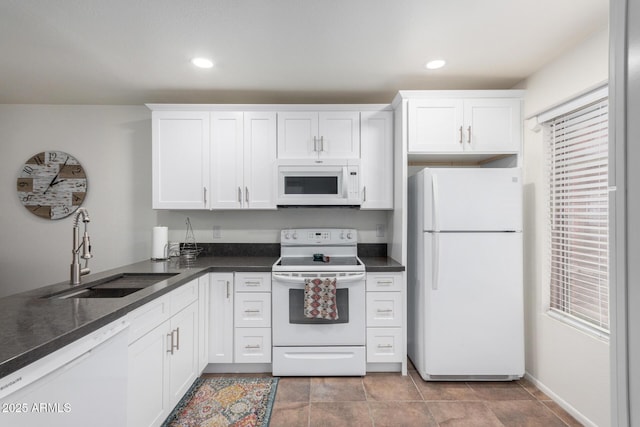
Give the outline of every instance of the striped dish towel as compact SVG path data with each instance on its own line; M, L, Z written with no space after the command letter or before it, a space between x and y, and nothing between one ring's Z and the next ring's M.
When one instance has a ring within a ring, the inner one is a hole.
M337 292L336 279L324 278L305 279L304 302L304 314L306 318L324 319L331 320L338 320L338 314L336 296Z

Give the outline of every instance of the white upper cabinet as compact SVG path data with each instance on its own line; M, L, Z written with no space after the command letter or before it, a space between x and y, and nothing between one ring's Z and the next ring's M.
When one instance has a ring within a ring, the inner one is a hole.
M278 113L278 159L360 159L360 113L356 111L316 112L282 112Z
M409 99L408 104L408 153L453 153L457 152L516 153L521 150L521 100L513 98L451 98L429 98L425 99Z
M207 207L207 194L209 183L209 113L188 111L179 112L169 111L153 111L152 116L152 187L153 201L152 208L157 209L202 209Z
M393 209L393 111L379 111L377 112L361 112L361 157L362 201L361 209Z
M211 182L212 188L211 209L276 209L276 112L213 112L211 122Z

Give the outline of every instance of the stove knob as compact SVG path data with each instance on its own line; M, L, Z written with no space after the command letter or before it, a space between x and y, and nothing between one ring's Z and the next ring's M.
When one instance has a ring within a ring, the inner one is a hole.
M353 238L353 236L351 232L347 233L347 239L349 239L349 240Z
M293 239L297 239L298 237L297 233L295 231L292 236Z
M340 239L344 239L345 237L345 236L344 232L341 232L340 235Z
M287 241L290 237L290 235L287 231L284 235L284 237Z

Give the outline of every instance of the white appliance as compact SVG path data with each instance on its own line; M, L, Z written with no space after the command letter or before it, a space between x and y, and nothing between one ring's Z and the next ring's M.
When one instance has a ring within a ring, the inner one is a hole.
M278 206L300 206L319 205L342 206L361 206L359 160L347 159L349 160L279 160L278 165L278 193L277 202Z
M519 168L488 169L484 168L427 168L409 178L408 279L408 355L424 380L510 380L520 378L524 373L523 264L522 253L522 193L521 172Z
M272 336L273 341L272 370L274 376L333 376L364 375L366 371L366 356L365 267L357 255L357 231L352 229L290 229L281 231L281 257L272 267ZM338 320L310 319L304 316L304 296L305 280L315 278L335 278L337 287L336 301L338 308Z
M5 377L0 380L0 402L2 406L1 425L21 427L52 426L84 426L107 427L126 425L127 358L128 322L120 319L60 349Z

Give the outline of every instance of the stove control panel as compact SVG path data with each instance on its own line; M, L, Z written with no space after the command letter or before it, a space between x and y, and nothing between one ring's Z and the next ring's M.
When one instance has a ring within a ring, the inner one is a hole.
M329 229L324 228L320 229L286 229L281 231L281 245L298 245L302 246L317 245L353 245L357 244L357 231L354 229Z

